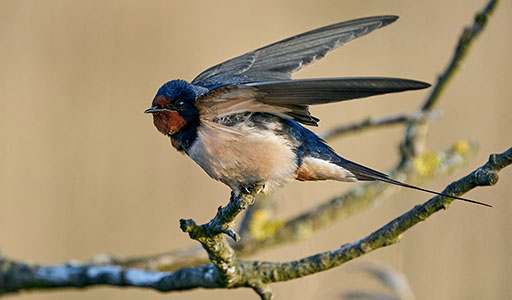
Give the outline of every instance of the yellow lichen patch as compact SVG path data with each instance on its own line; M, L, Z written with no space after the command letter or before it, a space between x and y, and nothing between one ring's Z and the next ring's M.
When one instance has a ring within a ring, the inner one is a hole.
M249 231L252 237L258 240L263 240L274 235L276 231L284 225L284 221L278 220L270 220L270 215L267 211L263 210L258 210L253 213L252 219L249 227Z
M439 167L442 161L442 160L438 153L434 152L428 152L418 156L414 159L413 164L414 168L419 175L422 176L429 176L433 174L435 170Z
M456 142L453 147L453 151L460 154L468 152L470 149L470 144L465 140L460 140Z

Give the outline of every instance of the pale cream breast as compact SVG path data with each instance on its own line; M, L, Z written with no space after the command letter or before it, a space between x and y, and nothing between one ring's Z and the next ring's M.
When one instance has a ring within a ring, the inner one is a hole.
M272 129L264 130L260 128L256 129L243 123L232 127L228 127L211 122L205 122L198 129L198 138L190 148L187 154L213 178L226 184L236 191L243 185L265 183L265 192L286 184L294 179L297 166L297 158L290 141L281 135L276 135Z

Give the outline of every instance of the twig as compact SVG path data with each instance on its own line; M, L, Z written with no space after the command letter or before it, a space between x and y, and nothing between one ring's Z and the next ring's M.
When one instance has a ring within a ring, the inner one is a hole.
M428 111L411 111L413 112L377 117L369 117L361 121L335 127L327 130L318 135L325 140L337 138L344 135L357 133L369 129L385 127L393 125L404 124L435 119L439 117L440 113L435 111L432 112Z
M111 254L104 253L96 255L88 264L101 265L117 265L123 267L166 272L167 271L174 271L180 268L200 265L208 262L208 255L200 245L188 248L181 249L150 255L144 255L124 258Z
M218 269L221 274L226 287L230 287L233 282L237 281L241 271L237 268L235 251L229 244L222 234L226 234L236 241L240 240L239 234L233 230L233 224L235 217L252 203L255 196L262 188L258 186L247 192L239 195L231 194L230 201L225 207L219 207L217 213L213 219L206 224L199 226L192 219L186 220L180 220L180 226L183 231L189 234L190 238L197 240L201 244L208 254L209 259Z

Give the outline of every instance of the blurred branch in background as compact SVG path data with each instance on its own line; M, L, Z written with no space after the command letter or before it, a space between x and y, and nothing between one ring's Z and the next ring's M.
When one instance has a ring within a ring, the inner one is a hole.
M366 286L359 290L352 290L342 294L342 299L353 300L359 299L372 300L414 300L415 296L410 287L407 279L404 274L378 263L364 263L356 266L356 271L361 271L375 279L389 290L393 294L373 292L368 290Z
M437 196L418 206L362 239L337 249L297 260L281 263L237 260L237 256L247 255L268 247L308 237L318 230L373 206L379 201L390 196L397 188L388 184L368 183L356 187L345 195L332 199L301 215L286 221L271 219L267 213L267 200L250 208L240 228L243 238L239 243L229 244L221 233L225 233L236 240L240 239L233 229L233 220L247 205L248 194L237 200L233 195L228 206L219 209L216 217L207 224L198 226L192 220L182 221L182 229L201 244L207 250L208 258L200 248L187 249L165 254L137 258L119 259L113 256L101 256L92 264L71 263L62 265L44 266L32 265L0 257L0 295L27 289L39 289L103 285L144 287L164 291L180 290L196 288L220 288L251 287L264 299L272 299L273 295L268 287L268 283L290 280L329 269L377 249L397 242L403 232L443 208L447 208L454 199ZM332 129L323 136L330 137L353 132L395 124L407 124L404 140L400 147L402 159L390 173L393 177L403 181L418 182L446 173L464 164L474 153L476 146L466 142L459 142L450 150L443 152L425 152L427 121L436 115L432 111L446 85L467 53L472 42L486 25L488 16L492 13L498 1L489 1L484 9L477 14L472 25L465 28L449 65L439 78L430 95L421 105L418 112L372 119ZM492 185L498 181L498 170L512 163L512 148L501 154L492 155L487 163L467 176L448 186L443 193L458 196L477 186ZM164 270L179 269L174 272L158 272L139 269ZM207 263L208 259L212 262L198 267L184 267ZM97 265L102 263L119 265Z
M324 132L319 134L319 136L326 140L337 138L344 135L358 133L362 131L375 128L386 127L394 125L407 124L409 123L418 122L436 119L440 116L440 113L435 111L421 111L413 111L408 113L385 116L377 117L369 117L362 121L332 128Z

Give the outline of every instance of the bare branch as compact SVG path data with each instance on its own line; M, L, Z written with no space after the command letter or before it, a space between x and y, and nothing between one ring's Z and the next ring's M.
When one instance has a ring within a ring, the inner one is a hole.
M439 118L440 113L435 111L432 112L428 111L411 111L413 112L377 117L369 117L361 121L339 126L331 128L319 134L320 137L326 140L331 139L338 138L344 135L356 133L369 129L387 127L392 125L407 124L407 123L425 121Z
M222 275L213 264L209 264L194 268L184 268L174 272L156 272L137 269L126 269L119 266L105 266L69 264L46 266L32 265L3 258L0 258L0 295L10 294L24 290L64 288L74 287L78 288L91 286L104 285L123 287L127 286L152 289L162 291L183 290L201 287L206 288L222 288Z
M208 263L208 255L200 245L188 248L181 249L150 255L144 255L124 258L111 254L107 254L105 253L96 255L88 264L103 265L116 265L127 268L133 268L165 272L166 271L174 271L180 268L191 266L197 266L203 264Z
M213 219L206 224L199 226L192 220L180 220L180 226L183 231L188 233L191 239L199 241L208 254L209 259L218 269L224 279L225 287L230 287L233 282L237 281L240 276L241 270L237 269L236 258L235 252L223 235L223 233L229 235L234 241L239 241L241 237L233 230L233 223L236 216L253 202L256 194L260 191L262 187L258 186L251 190L239 195L231 194L230 201L225 207L219 207L217 213Z

